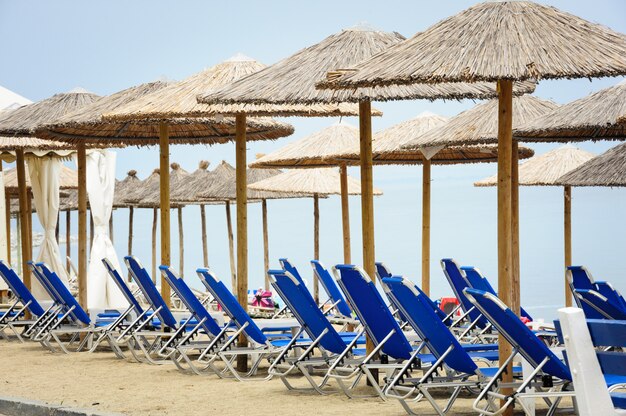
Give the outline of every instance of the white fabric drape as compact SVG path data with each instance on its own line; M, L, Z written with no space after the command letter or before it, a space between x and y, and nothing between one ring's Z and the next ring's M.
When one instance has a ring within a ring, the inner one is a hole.
M61 260L60 250L56 240L55 231L58 217L59 201L59 178L61 167L61 162L58 158L46 157L41 158L29 157L27 162L36 212L44 232L44 236L38 256L36 261L46 262L57 274L64 283L68 285L67 273ZM48 295L36 279L32 279L32 292L37 299L49 299Z
M116 269L122 274L117 256L109 236L109 220L112 214L113 199L114 195L116 154L109 151L93 151L88 153L86 158L87 186L90 208L94 223L94 232L87 277L88 305L90 309L105 309L109 308L116 309L127 307L127 302L122 293L109 276L102 262L102 258L107 258Z
M10 247L10 242L7 241L7 234L5 217L4 217L6 210L5 201L4 179L2 170L0 172L0 238L0 260L6 261L8 258L7 254ZM3 279L0 279L0 290L6 289L7 287Z

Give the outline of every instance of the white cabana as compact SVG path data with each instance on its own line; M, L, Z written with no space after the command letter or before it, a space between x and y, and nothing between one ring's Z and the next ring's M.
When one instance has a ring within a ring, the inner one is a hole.
M38 256L37 261L44 262L50 265L51 269L55 271L61 280L67 285L68 281L67 274L62 261L55 234L60 200L59 195L60 184L59 179L61 168L61 162L58 158L50 157L29 157L27 163L35 207L38 218L43 228L44 236ZM46 292L36 279L33 279L31 291L37 299L50 299Z
M87 303L90 310L96 309L121 308L127 306L127 302L119 289L109 276L102 262L102 258L107 258L116 269L121 272L118 259L109 235L109 222L112 212L115 183L115 172L116 156L114 152L97 150L88 153L86 159L86 184L91 213L94 224L94 231L87 274Z

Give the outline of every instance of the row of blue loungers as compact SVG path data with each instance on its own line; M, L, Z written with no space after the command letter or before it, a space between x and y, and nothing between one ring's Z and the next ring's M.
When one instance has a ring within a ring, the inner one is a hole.
M354 265L338 265L329 271L317 260L311 262L314 275L330 298L322 307L316 303L297 269L286 259L280 259L281 269L267 271L273 287L299 325L295 334L284 330L266 332L246 313L226 286L207 267L196 270L201 281L231 321L224 326L218 325L205 306L169 266L161 266L160 271L189 312L188 318L178 322L161 297L148 272L135 257L129 256L123 259L139 291L133 292L115 268L104 258L103 264L130 304L125 311L92 322L55 273L42 263L30 264L31 270L54 301L45 311L9 266L0 261L0 274L19 300L0 317L0 337L36 340L51 351L97 351L107 346L116 356L153 364L173 363L184 372L245 380L264 380L277 377L291 390L308 390L322 394L343 393L350 397L358 397L360 381L367 379L374 388L374 394L384 400L395 399L412 415L415 402L427 400L438 414L446 414L464 389L475 396L474 409L481 414L498 414L508 407L516 405L529 412L528 400L543 399L550 407L549 414L557 410L563 397L574 395L569 368L547 345L558 346L558 334L551 331L533 331L498 299L488 280L475 267L460 267L451 259L441 260L443 272L460 303L459 310L446 314L417 286L401 276L394 276L384 264L378 262L376 277L384 292L384 297L363 270ZM585 312L594 313L593 318L623 319L617 311L626 312L626 301L606 282L595 282L584 268L572 267L568 271L572 292ZM605 373L607 388L617 388L626 382L626 365L614 365L615 357L611 357L613 373ZM530 374L522 374L521 368L513 366L514 383L503 384L502 379L508 364L519 361L520 356L534 368ZM499 333L513 346L513 352L502 367L496 367L499 354L495 340ZM237 359L240 355L250 357L249 371L243 373L237 370ZM374 349L368 353L365 347L365 334L373 341ZM236 342L241 334L249 341L243 348ZM266 373L260 374L259 368L265 361L270 365ZM150 307L143 308L138 298L140 292ZM522 315L527 321L533 318L522 308ZM502 393L503 388L513 388L513 393ZM27 310L32 319L23 319Z

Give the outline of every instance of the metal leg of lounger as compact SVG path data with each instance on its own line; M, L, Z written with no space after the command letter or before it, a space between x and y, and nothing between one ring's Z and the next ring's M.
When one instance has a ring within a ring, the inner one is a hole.
M36 333L37 333L42 326L46 325L48 321L53 320L55 316L59 313L61 308L53 303L52 305L23 333L23 336L30 338Z

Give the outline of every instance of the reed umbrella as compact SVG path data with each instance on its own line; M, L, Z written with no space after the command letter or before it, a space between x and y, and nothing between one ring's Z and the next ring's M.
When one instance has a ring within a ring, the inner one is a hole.
M64 115L97 100L99 97L82 89L78 88L67 93L57 94L47 99L6 112L0 115L0 136L25 137L33 137L40 126L48 122L55 120ZM31 275L26 263L32 256L32 243L29 239L28 229L27 208L28 199L26 195L24 149L16 149L16 164L20 186L20 207L24 214L20 219L20 225L22 233L22 270L24 283L30 290L31 286ZM79 299L82 305L86 305L86 294L85 289L86 280L81 280L79 284ZM86 226L86 219L83 225Z
M592 153L570 146L563 146L532 158L519 166L518 175L518 185L523 186L559 186L558 179L563 175L575 169L594 157ZM571 207L572 195L570 186L564 185L564 265L565 269L572 264L571 223ZM497 176L494 175L477 182L473 185L480 187L497 186ZM569 287L566 280L565 285L565 301L567 307L571 306L571 299Z
M309 194L313 195L314 212L314 259L319 260L319 198L331 195L340 195L344 194L353 195L359 195L361 192L361 185L359 181L348 176L344 178L333 168L313 168L311 169L291 169L279 174L249 185L249 189L257 191L277 192L289 194ZM319 285L316 276L314 279L314 299L319 303ZM382 191L374 188L374 195L382 195ZM342 189L342 180L347 182L345 189Z
M498 224L498 280L501 299L519 314L519 283L515 271L513 256L513 233L514 229L512 167L518 164L513 161L515 152L512 136L512 83L517 80L572 78L586 78L626 74L626 37L622 34L551 7L529 2L515 2L484 2L469 8L434 25L405 42L357 65L350 73L335 78L334 88L341 87L352 88L379 85L454 82L494 82L498 84L499 97L498 124L499 149ZM510 353L510 346L501 339L500 351L502 362ZM510 381L510 371L505 380Z
M209 144L226 142L232 139L235 131L235 120L231 118L216 117L210 118L186 118L186 113L192 111L197 104L193 99L197 89L213 88L258 70L260 64L248 59L233 59L217 65L179 82L162 86L148 93L145 85L125 90L105 98L91 108L61 120L39 133L45 138L49 135L57 140L87 144L104 142L112 146L118 143L130 143L144 145L159 144L161 173L161 260L162 264L170 264L170 201L168 192L169 188L169 143L204 143ZM250 119L247 126L251 139L273 139L291 134L293 130L292 126L270 120L258 120ZM161 278L161 290L165 301L169 305L170 289L166 280ZM148 109L152 104L165 111L137 114L132 108ZM127 120L116 115L123 114L127 110L131 110ZM110 117L103 116L110 113Z
M620 144L584 163L556 180L557 184L565 186L593 186L622 187L626 186L626 144Z

